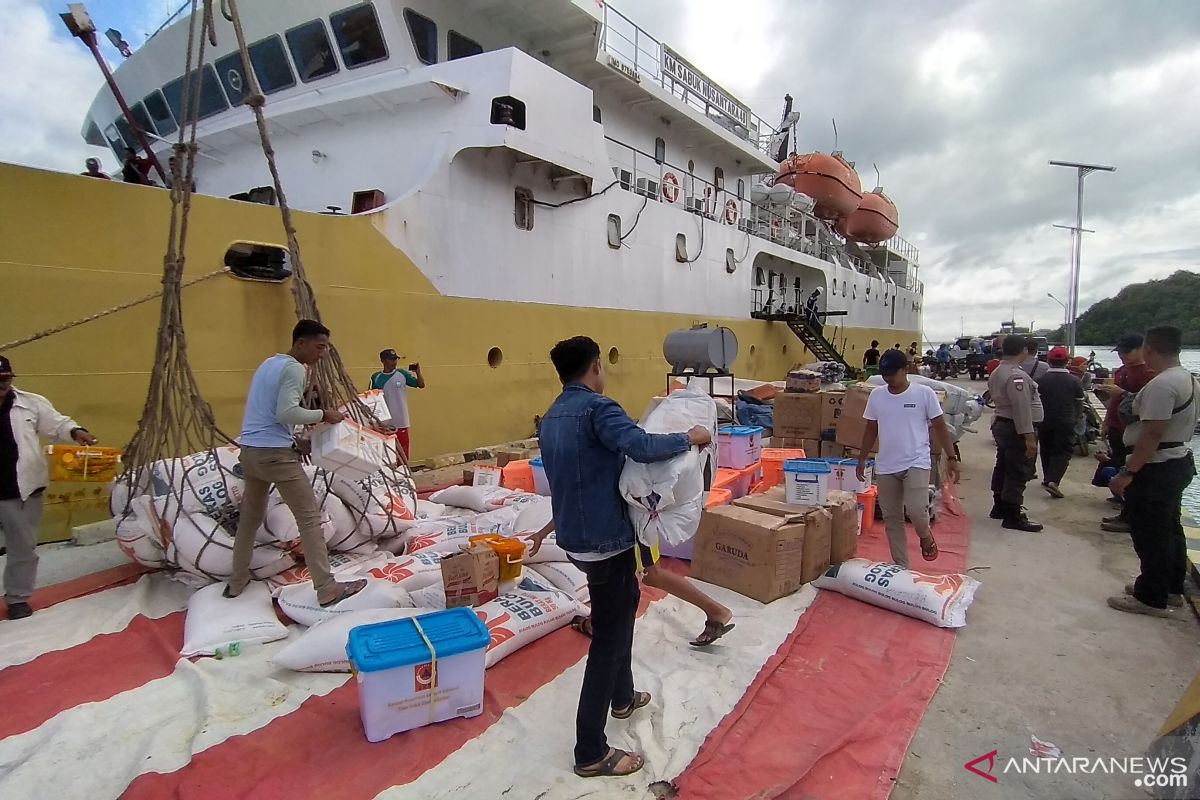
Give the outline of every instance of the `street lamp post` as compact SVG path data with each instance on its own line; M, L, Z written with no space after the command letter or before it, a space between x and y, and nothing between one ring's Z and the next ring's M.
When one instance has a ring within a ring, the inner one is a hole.
M1074 168L1077 172L1077 208L1076 223L1074 227L1055 225L1072 231L1072 258L1067 313L1069 324L1067 331L1067 346L1071 354L1075 355L1076 337L1076 326L1078 315L1078 291L1083 232L1091 232L1083 228L1083 210L1084 178L1093 171L1115 172L1115 166L1110 166L1051 160L1048 165Z
M1063 325L1064 335L1065 337L1068 324L1067 311L1067 304L1051 293L1047 293L1047 297L1048 297L1058 303L1063 309L1064 314L1063 319Z

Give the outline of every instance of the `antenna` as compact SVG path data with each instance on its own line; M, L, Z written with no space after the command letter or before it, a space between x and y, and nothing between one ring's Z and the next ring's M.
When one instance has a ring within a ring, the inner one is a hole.
M833 149L836 153L837 149L837 144L838 134L836 122L836 118L832 118L832 123L834 135L834 145Z
M873 161L872 165L875 171L877 176L876 185L877 189L882 189L880 172L876 164Z

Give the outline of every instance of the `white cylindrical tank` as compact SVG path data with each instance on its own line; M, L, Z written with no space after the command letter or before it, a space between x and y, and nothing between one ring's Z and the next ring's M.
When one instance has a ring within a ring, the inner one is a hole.
M723 327L674 331L665 338L663 349L664 357L676 374L690 369L699 374L710 372L728 373L737 357L738 349L736 336L731 329Z

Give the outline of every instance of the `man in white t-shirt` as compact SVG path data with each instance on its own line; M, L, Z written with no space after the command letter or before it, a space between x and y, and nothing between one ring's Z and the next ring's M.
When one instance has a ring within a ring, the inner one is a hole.
M879 504L883 513L892 559L898 565L907 569L909 565L905 524L906 511L918 534L923 558L930 562L937 558L938 548L930 529L928 508L931 465L930 429L934 431L942 450L949 457L948 480L957 482L958 466L953 444L938 398L928 385L910 383L906 370L908 359L901 350L893 349L884 353L879 361L880 373L887 384L872 391L863 415L867 423L859 456L858 477L863 480L866 462L878 439L879 452L874 461Z
M1124 430L1124 444L1131 450L1120 472L1109 484L1113 492L1124 497L1134 547L1142 570L1135 581L1125 587L1125 594L1108 598L1108 605L1119 611L1172 618L1171 607L1183 607L1184 579L1188 570L1187 544L1181 520L1181 497L1197 473L1190 444L1200 417L1200 388L1191 373L1180 364L1182 334L1179 328L1164 326L1150 329L1144 337L1143 352L1146 366L1158 374L1135 395L1132 411L1135 418Z

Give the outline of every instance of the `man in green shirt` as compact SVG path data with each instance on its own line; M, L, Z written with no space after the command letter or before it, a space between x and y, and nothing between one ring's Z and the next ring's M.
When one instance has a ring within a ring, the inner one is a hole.
M373 374L371 378L371 389L382 390L385 401L391 415L391 424L396 430L397 440L404 454L405 463L408 461L410 450L410 419L407 398L407 388L425 389L426 385L419 363L410 364L407 370L398 368L398 355L394 349L389 348L380 352L379 356L383 369Z

